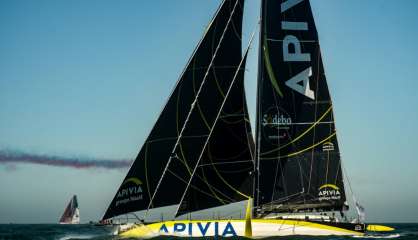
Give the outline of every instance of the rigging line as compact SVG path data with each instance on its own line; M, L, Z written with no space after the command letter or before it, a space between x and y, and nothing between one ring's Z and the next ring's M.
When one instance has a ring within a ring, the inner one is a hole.
M314 114L314 119L318 118L317 117L318 103L317 105L318 98L319 86L320 76L319 76L321 60L321 53L319 48L318 46L317 57L317 62L318 62L317 66L316 85L315 93L316 99L315 97L315 102L314 109L315 107ZM315 161L314 156L314 150L312 150L311 157L311 166L309 175L308 190L309 192L310 190L312 177L314 161ZM327 159L327 169L325 179L326 177L326 183L328 180L328 174L329 156ZM312 144L314 144L315 143L316 129L314 129L313 132ZM324 82L326 82L326 78L324 75Z
M297 137L290 142L284 145L272 150L265 152L261 153L261 155L266 155L272 153L276 151L278 151L290 145L291 144L295 143L297 141L305 135L310 131L317 125L321 123L321 120L332 110L332 106L331 104L327 111L313 124L307 129Z
M357 202L354 192L352 188L351 182L346 170L345 166L342 163L342 161L340 161L340 164L343 171L343 177L344 175L346 179L349 187L349 189L352 195L354 202L355 203Z
M175 154L175 152L179 143L183 133L186 127L192 112L193 111L201 91L212 66L222 42L225 34L230 24L232 18L234 14L238 2L237 0L227 22L224 30L219 40L218 46L217 47L211 59L210 63L201 83L197 93L196 94L195 98L191 105L190 109L183 125L177 140L169 157L168 161L162 174L154 191L152 198L151 198L146 211L144 215L144 219L146 218L155 196L170 164L172 159L173 154ZM225 4L226 1L224 1L221 7ZM216 15L212 21L213 22L216 17ZM208 139L211 136L209 135ZM238 70L240 67L239 65Z
M254 153L255 149L253 149L254 145L254 140L251 131L251 124L249 118L248 109L246 100L245 87L245 78L242 82L242 89L245 91L242 91L241 98L243 116L244 120L243 125L245 131L245 135L246 145L247 146L249 151L250 157L253 161L253 169L254 167ZM225 121L225 118L221 120ZM254 184L253 187L254 189Z
M242 41L242 39L241 34L239 34L233 21L232 23L232 27L237 38L241 41ZM239 3L240 10L241 8L243 12L244 9L244 6L239 2L238 5Z
M282 160L281 162L280 160L276 162L275 172L274 183L272 186L271 192L272 192L270 201L272 201L274 197L275 193L276 186L277 182L279 179L278 180L279 167L280 165L280 172L282 176L282 180L283 182L285 181L284 177L282 173L283 173L282 166ZM284 183L283 185L285 185Z
M297 164L298 162L300 177L300 181L302 189L303 194L305 192L305 188L304 184L303 177L304 172L301 165L301 160L304 160L302 159L298 159Z
M196 102L197 106L197 108L202 119L207 128L210 129L210 126L205 117L200 106L199 102ZM193 71L192 74L192 85L193 91L196 97L195 77L195 71ZM195 61L193 61L193 66L195 65Z
M263 34L265 34L265 31L263 31L263 11L264 7L263 4L263 0L260 5L260 17L258 22L259 30L259 43L258 56L257 91L256 102L257 100L256 109L256 118L255 120L256 124L255 128L254 145L254 170L253 189L254 207L259 205L259 198L260 192L259 188L260 176L259 166L260 162L260 144L261 134L260 130L261 116L260 112L261 106L261 98L260 100L261 92L261 85L264 81L263 73L264 67L264 60L262 55L263 47L263 41L262 43Z
M260 201L260 145L261 133L260 129L261 117L260 111L261 107L261 101L260 97L261 91L261 85L264 81L263 75L264 65L264 61L262 56L263 46L262 40L263 36L263 30L262 23L263 25L262 18L264 5L262 0L260 8L260 17L258 23L260 27L259 30L258 42L259 40L258 57L257 90L256 120L255 118L256 126L255 124L254 149L254 172L255 176L253 182L253 188L254 206L258 206L260 204L259 199ZM253 212L254 216L257 213Z
M181 88L182 90L183 85L180 85L178 89L176 105L176 131L179 136L179 107L181 92ZM180 154L183 156L181 157L183 158L179 159L182 164L183 162L183 166L184 164L186 168L189 173L190 174L191 174L191 170L186 161L188 161L187 160L184 155L183 149L181 143L180 146ZM171 159L171 155L173 154L170 154L170 158L169 161ZM195 60L194 58L193 63L194 65ZM194 70L193 73L194 75ZM176 140L178 137L177 135L177 137Z
M241 67L243 63L247 56L249 48L250 47L253 40L254 34L256 32L253 32L249 45L247 48L246 52L239 65L231 82L222 104L219 109L213 125L206 140L199 157L193 171L192 175L186 188L184 192L178 207L176 211L176 216L178 212L181 204L187 192L189 186L198 167L202 157L205 152L206 147L208 143L213 132L213 130L225 104L227 99L230 92L239 73L240 73ZM243 195L243 196L248 198L250 197L246 195L239 192L237 192ZM234 8L231 15L231 17L235 9L235 6ZM239 2L237 1L235 5Z
M270 206L278 204L285 202L286 202L290 199L297 197L303 194L304 192L302 191L300 192L294 193L292 194L278 199L270 202L271 203L267 203L264 205L272 205Z
M148 159L148 145L149 145L146 141L145 145L144 162L145 178L146 181L147 191L149 199L151 198L151 194L149 186L148 173L147 165Z

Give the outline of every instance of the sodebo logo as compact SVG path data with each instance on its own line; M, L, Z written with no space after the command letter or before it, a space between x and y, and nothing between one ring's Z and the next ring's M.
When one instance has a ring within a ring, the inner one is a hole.
M289 117L287 117L282 114L264 114L263 119L263 126L269 125L273 127L277 127L285 125L286 126L291 125L292 123L292 119Z

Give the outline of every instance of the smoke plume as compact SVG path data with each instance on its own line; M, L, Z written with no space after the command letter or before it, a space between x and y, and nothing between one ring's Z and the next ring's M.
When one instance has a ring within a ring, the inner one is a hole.
M128 160L124 159L120 160L83 158L77 157L65 157L45 155L40 155L21 152L0 150L0 165L6 165L6 167L10 167L19 164L34 164L51 166L60 167L64 167L76 169L95 169L99 168L104 169L124 169L128 168L131 164L133 160Z

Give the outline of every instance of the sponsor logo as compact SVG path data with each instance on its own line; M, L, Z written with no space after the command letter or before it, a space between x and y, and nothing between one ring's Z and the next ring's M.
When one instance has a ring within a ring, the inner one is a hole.
M203 222L185 223L174 223L172 227L165 224L162 224L159 230L160 233L171 235L176 233L179 234L186 234L190 236L205 236L210 234L208 233L214 234L210 236L219 236L226 237L237 236L236 232L231 222L222 223L215 221L213 222L209 222L201 223Z
M288 126L292 124L292 119L289 117L287 117L282 114L281 115L277 114L272 114L274 115L268 114L264 114L263 119L263 126L269 125L274 127L275 126L279 127L280 126Z
M354 229L356 231L361 231L363 229L362 225L356 225Z
M332 151L336 148L334 148L334 144L330 142L327 142L322 145L322 150L325 151Z
M122 204L126 204L130 202L135 201L142 200L143 198L143 193L142 186L141 188L142 183L138 178L132 177L134 178L129 178L124 181L121 186L121 188L118 192L116 197L117 201L116 201L115 205L118 206Z
M280 143L281 144L286 143L290 138L292 129L292 125L293 121L289 114L281 108L275 107L271 107L263 114L262 121L264 135L265 135L269 142L276 145Z
M323 184L319 189L318 195L319 201L330 200L339 200L341 199L341 195L339 187L333 184Z
M301 41L297 37L303 34L294 34L300 31L309 31L309 24L305 21L301 21L297 19L292 19L292 21L283 20L281 23L281 29L290 33L285 35L282 42L283 54L283 61L286 62L297 62L295 63L305 62L309 63L308 67L302 71L296 74L284 83L285 85L297 92L315 101L314 91L310 87L309 79L312 75L312 71L311 62L311 54L302 52ZM305 0L286 0L281 3L281 13L285 14L300 3Z

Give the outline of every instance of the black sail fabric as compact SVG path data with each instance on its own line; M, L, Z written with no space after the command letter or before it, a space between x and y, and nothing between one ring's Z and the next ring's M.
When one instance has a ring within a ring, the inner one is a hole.
M244 69L246 57L245 56L241 67L226 99L220 115L214 126L213 131L197 168L188 187L184 198L178 210L177 215L181 215L186 213L246 200L252 196L253 188L253 154L254 146L249 119L246 102L244 86Z
M78 204L76 195L74 195L71 199L66 208L62 216L61 217L59 222L62 223L71 223L71 222L73 218L74 214L76 214L76 209L78 208Z
M257 130L259 154L257 164L259 170L256 182L256 205L260 206L260 211L273 212L308 211L314 210L323 211L344 209L346 200L337 139L331 100L324 71L316 29L309 1L305 0L262 0L262 14L260 54L260 65L258 91Z
M220 107L224 93L230 84L241 59L241 37L243 0L224 0L211 22L198 46L193 54L151 132L142 147L138 155L108 208L103 219L131 212L152 208L179 204L182 195L190 178L192 170L215 119L216 113ZM171 154L181 131L206 72L209 72L182 136L174 154ZM170 157L172 159L157 191L155 191ZM207 70L216 51L217 53L211 68Z

